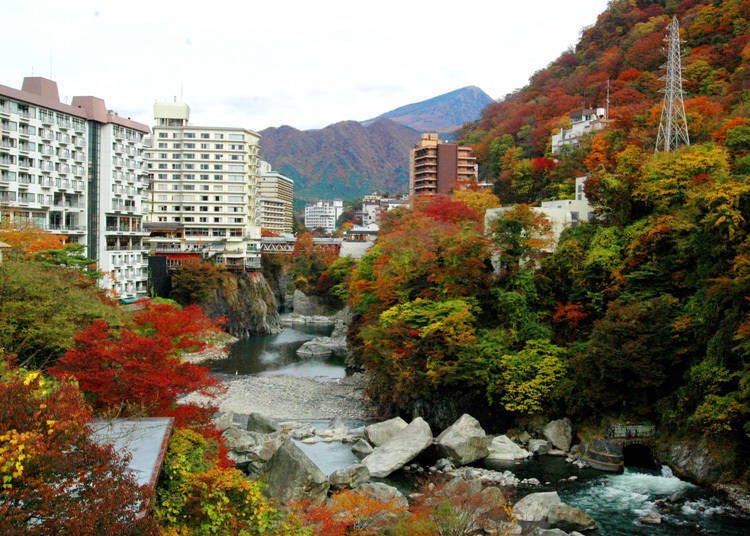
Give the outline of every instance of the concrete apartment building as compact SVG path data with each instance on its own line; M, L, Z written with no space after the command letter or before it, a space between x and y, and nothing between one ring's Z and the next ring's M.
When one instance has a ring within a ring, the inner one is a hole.
M436 133L422 134L421 141L410 151L410 194L446 194L452 191L457 181L462 180L476 180L477 176L476 160L473 150L467 146L461 146L456 143L441 141Z
M69 105L61 101L56 82L40 77L26 77L20 90L0 85L0 220L12 224L31 223L38 227L67 237L68 242L85 245L85 255L97 261L97 268L106 274L100 284L119 298L135 298L145 296L147 291L147 252L143 244L142 209L141 202L145 176L143 160L144 137L150 132L147 126L108 111L103 100L92 96L73 97Z
M195 254L225 265L231 269L260 269L260 228L256 223L260 136L255 132L244 128L194 126L189 123L190 107L183 103L155 103L154 108L154 125L147 155L147 163L150 179L146 216L150 250L158 254Z
M261 160L259 170L258 186L257 225L263 229L267 229L279 233L293 233L293 206L294 184L293 180L273 170L270 163Z
M570 120L570 128L562 127L560 132L551 136L551 154L559 154L563 147L575 147L579 145L582 137L586 135L599 131L605 128L607 124L606 110L603 108L594 109L583 109L574 111L569 114Z
M336 223L338 219L343 213L343 200L332 200L330 201L319 201L305 206L305 226L310 230L318 228L324 229L328 233L333 233L336 229Z

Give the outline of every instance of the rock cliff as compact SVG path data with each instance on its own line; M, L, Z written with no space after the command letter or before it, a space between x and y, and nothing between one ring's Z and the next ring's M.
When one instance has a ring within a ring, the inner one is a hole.
M243 272L241 273L227 273L223 278L220 286L206 305L206 309L209 315L213 317L223 316L227 318L226 329L229 333L237 337L278 333L281 329L279 317L277 301L273 291L263 275L256 272Z

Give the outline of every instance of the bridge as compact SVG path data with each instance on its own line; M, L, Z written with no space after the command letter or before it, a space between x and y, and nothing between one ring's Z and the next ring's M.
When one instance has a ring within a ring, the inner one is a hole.
M655 426L648 424L613 424L607 430L604 438L591 438L583 459L592 467L599 470L618 473L623 471L625 458L625 448L637 446L648 449L652 446L656 431Z

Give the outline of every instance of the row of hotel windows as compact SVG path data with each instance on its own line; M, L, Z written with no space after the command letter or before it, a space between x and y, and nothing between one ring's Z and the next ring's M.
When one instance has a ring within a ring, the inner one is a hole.
M66 144L72 143L79 147L85 147L85 138L80 135L71 135L65 132L55 131L48 128L41 127L37 128L33 126L23 124L19 124L13 121L2 119L0 122L0 130L7 132L17 132L22 135L29 136L37 136L49 141L55 141L59 143Z
M214 139L226 139L234 141L244 141L244 135L237 133L229 133L225 135L224 133L214 133ZM193 132L172 132L172 138L181 138L194 139L197 135ZM202 139L210 139L210 133L202 132L199 137ZM161 138L169 138L169 132L159 132L158 137Z
M172 159L186 159L184 160L196 159L195 153L172 153L171 156ZM242 161L244 159L242 154L230 154L230 160L238 161ZM224 159L224 155L220 153L213 154L215 160L220 160ZM200 154L200 159L210 159L211 155L206 153L202 153L204 154ZM168 159L168 153L160 153L159 156L160 159Z
M171 183L171 185L166 183L155 183L153 189L156 191L165 191L172 190L174 191L185 190L189 191L199 189L208 192L210 185L202 183L198 189L195 184L177 183ZM242 176L229 176L228 182L239 182L244 184L235 185L229 184L227 187L228 191L245 191L244 181L240 178L236 178ZM214 184L213 189L217 191L221 191L225 188L223 184ZM193 175L183 175L183 178L187 180L194 180L195 176ZM223 181L223 175L215 175L214 180L219 181ZM200 175L201 180L208 180L208 175Z
M159 163L157 168L161 170L169 169L176 170L186 169L189 170L196 169L195 164L171 164L171 166L165 163ZM200 164L198 169L205 170L212 169L215 170L224 170L224 164L214 164L211 168L209 164ZM228 171L244 171L244 166L242 165L231 164L227 166ZM150 162L147 167L152 170L152 165Z
M4 112L10 114L17 114L26 119L38 119L47 124L56 124L63 128L74 128L78 130L84 130L85 120L81 118L30 106L13 101L7 101L4 99L0 99L0 112Z
M180 149L184 147L186 149L196 149L196 143L173 143L172 145L173 149ZM242 151L246 147L242 144L228 144L228 148L231 150ZM167 149L169 145L165 142L158 142L158 149ZM219 150L224 150L224 144L220 143L214 144L214 149ZM201 143L199 148L203 150L210 150L209 144L205 143ZM162 156L162 158L166 158L166 156Z
M54 147L49 145L27 141L22 139L18 140L6 137L2 137L0 141L0 147L7 149L13 149L17 147L20 152L38 152L45 156L55 156L62 159L67 159L71 158L80 161L84 161L85 155L84 151L72 150L62 147Z
M38 184L46 188L67 188L84 189L84 184L83 180L67 179L52 177L33 175L24 172L18 173L11 171L2 170L0 177L3 181L10 182L17 182L21 184ZM70 166L57 164L53 167L50 163L43 162L41 167L42 171L56 171L67 175L72 174L82 179L84 171L83 166Z
M225 208L228 212L237 213L242 213L244 207L238 206L229 207L216 206L212 207L214 212L223 212ZM196 211L196 207L193 205L172 205L172 211L176 212L183 211L192 212ZM166 205L158 205L158 212L165 212L169 211L169 207ZM198 207L200 212L209 212L209 206L200 205ZM241 201L232 201L230 196L230 202L236 202L241 203Z
M196 221L195 217L190 216L182 217L172 217L170 218L163 216L157 218L157 222L174 222L178 223L182 222L189 223L193 223ZM226 221L230 223L239 224L244 224L244 218L238 217L234 218L227 218ZM212 217L212 223L225 223L225 218L219 217ZM242 230L231 230L230 236L243 236ZM209 217L199 217L197 221L200 223L209 223ZM220 230L214 231L214 236L226 236L223 234L217 234Z

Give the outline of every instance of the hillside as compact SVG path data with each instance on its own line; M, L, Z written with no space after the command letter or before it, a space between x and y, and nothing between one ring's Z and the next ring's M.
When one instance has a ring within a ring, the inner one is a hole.
M565 51L546 68L534 73L527 86L488 106L479 120L464 130L462 135L477 151L482 179L497 182L496 192L510 200L534 200L555 195L561 182L586 171L581 153L562 162L565 169L556 174L547 167L546 176L521 179L517 164L524 159L545 156L549 149L550 134L569 123L568 113L582 107L605 106L608 80L610 88L610 138L621 146L630 143L647 150L653 150L658 124L663 84L661 66L666 60L662 50L665 29L672 16L677 16L681 27L684 87L691 141L699 143L711 140L723 120L730 116L748 116L750 109L747 98L750 87L750 24L750 3L745 0L706 1L688 0L677 2L662 0L641 0L637 1L613 1L593 26L584 30L574 50ZM520 192L530 180L536 185L523 196Z
M385 113L373 119L363 122L369 124L379 119L387 118L421 132L435 132L449 134L454 132L468 122L473 121L480 117L482 110L494 100L477 86L468 86L416 103L406 105Z
M262 158L272 164L275 169L295 180L295 199L302 200L338 197L346 199L354 199L375 191L402 193L408 191L409 161L409 149L418 142L421 132L454 132L463 125L480 117L481 110L493 100L477 87L466 87L417 103L407 105L364 122L344 121L316 130L301 131L289 126L266 129L260 132Z
M408 189L408 151L419 139L421 133L387 119L383 119L366 126L354 121L343 121L318 130L301 131L288 126L266 129L260 132L262 158L270 162L276 170L295 180L295 198L306 200L318 198L334 198L355 199L373 191L404 192Z

